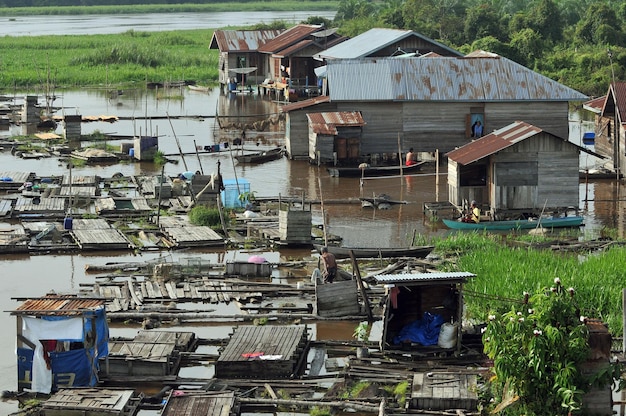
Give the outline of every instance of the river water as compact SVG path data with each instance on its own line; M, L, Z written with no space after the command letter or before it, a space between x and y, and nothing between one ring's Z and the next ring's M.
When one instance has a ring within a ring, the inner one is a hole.
M446 235L449 231L426 220L422 208L424 202L447 200L446 176L430 173L400 178L366 179L362 187L358 178L331 178L324 168L311 165L306 161L291 161L285 158L256 166L236 165L229 153L194 155L195 147L220 143L239 134L235 131L223 131L216 125L215 114L232 116L230 120L249 121L245 115L254 114L259 119L276 116L279 104L257 95L221 95L217 89L206 93L179 89L158 93L152 90L126 90L113 98L103 89L86 89L77 91L57 91L54 105L60 107L60 113L88 116L112 115L131 118L113 123L95 122L82 124L82 134L98 131L118 135L150 134L159 135L159 148L179 163L166 163L165 174L173 176L185 170L215 172L218 164L225 179L246 179L257 197L293 196L328 201L384 193L407 203L384 210L363 209L359 204L325 204L312 206L314 223L326 223L330 233L341 236L346 246L406 246L416 234L424 239ZM60 293L76 293L83 284L92 284L95 278L85 272L85 265L115 261L148 261L166 255L173 260L195 257L209 260L225 255L212 250L190 252L156 253L93 253L46 256L5 256L0 259L2 273L0 305L3 311L12 310L19 304L11 298L40 296L49 291ZM585 235L594 237L603 226L616 227L616 204L605 195L619 195L619 189L613 181L600 181L580 185L580 207L585 209ZM142 15L141 18L124 16L77 16L87 21L85 30L94 29L101 33L126 30L131 27L125 23L138 18L151 28L142 30L196 29L197 22L177 25L178 15ZM7 313L1 313L0 323L5 330L5 336L0 338L0 390L15 390L17 385L14 349L15 319ZM69 173L66 164L54 158L30 161L14 157L6 150L0 153L0 163L3 171L31 171L43 176ZM72 174L110 176L118 172L128 175L160 174L160 167L147 163L135 163L74 168ZM265 148L284 145L284 138L280 129L246 133L245 148ZM229 13L213 22L214 17L193 15L198 20L206 19L217 27L253 19L253 24L268 17L260 13L246 14ZM313 255L307 248L261 253L271 261L278 261L280 257L293 259ZM180 329L195 331L199 337L212 338L226 337L232 328L205 326ZM583 131L588 131L591 125L572 113L570 140L579 143ZM352 327L337 326L325 331L338 339L351 333ZM118 326L112 328L112 336L132 336L138 328ZM0 414L7 414L18 409L15 402L0 403ZM42 29L32 18L18 18L18 22L38 31ZM44 29L53 33L67 25L78 29L60 16L58 26ZM0 137L21 134L17 126L0 132ZM246 259L249 253L231 252L225 254L226 258ZM592 166L597 162L583 155L580 164ZM21 101L28 91L15 94L16 103ZM8 29L2 24L0 33ZM179 156L179 147L186 156ZM210 369L206 373L199 376L210 376ZM597 201L594 195L603 195Z

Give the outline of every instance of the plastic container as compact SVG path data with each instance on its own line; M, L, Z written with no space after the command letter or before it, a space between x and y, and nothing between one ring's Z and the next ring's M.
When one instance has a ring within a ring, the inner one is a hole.
M73 226L73 219L70 217L66 217L64 220L64 229L67 230L71 230Z
M129 156L132 158L134 158L135 154L135 150L136 149L133 148L129 149Z

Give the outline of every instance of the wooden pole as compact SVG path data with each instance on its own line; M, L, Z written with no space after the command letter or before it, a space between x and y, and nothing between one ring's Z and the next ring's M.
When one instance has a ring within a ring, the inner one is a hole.
M176 143L186 171L188 171L189 170L183 153L177 136L175 132L168 112L166 112L167 117L172 130L172 132L175 138Z
M319 175L319 170L318 173L318 183L320 195L320 199L322 218L322 222L325 246L329 245L328 244L327 226L326 223L325 212L323 199L322 188L321 178Z
M439 149L436 149L435 155L436 159L436 202L439 202Z
M353 251L349 249L349 253L352 263L354 269L358 287L364 302L365 307L368 320L370 323L374 321L373 315L369 301L361 276L357 261Z
M623 314L622 319L623 327L623 340L622 353L626 355L626 336L624 336L625 333L626 335L626 289L622 289L622 296Z
M198 147L196 143L196 141L194 138L194 144L195 152L197 157L198 163L200 167L201 174L204 175L204 173L201 161L199 155L198 151Z
M161 171L159 189L158 197L157 218L157 227L159 227L160 223L161 202L162 200L162 190L164 175L164 166L163 164Z
M400 133L398 133L398 153L399 157L400 173L401 178L403 175L403 168L402 151L401 144Z

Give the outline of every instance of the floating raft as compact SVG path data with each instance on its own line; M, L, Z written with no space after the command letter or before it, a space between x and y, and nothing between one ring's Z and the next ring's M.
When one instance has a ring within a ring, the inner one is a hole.
M72 229L71 234L78 246L83 250L96 249L100 250L104 249L117 250L122 249L129 250L135 247L120 230L113 228L105 219L77 219L72 221Z
M234 392L202 392L186 391L182 394L175 390L171 392L166 404L161 413L162 416L185 416L189 415L208 416L234 416L239 414L239 410L234 398Z
M294 325L290 326L241 326L236 328L228 343L224 348L215 364L215 373L217 378L257 378L272 379L289 378L300 374L307 355L308 343L307 327L303 325Z
M190 223L188 217L178 216L164 216L159 219L159 225L162 231L171 241L175 243L177 247L195 247L218 246L224 245L225 241L221 235L207 226L197 226Z
M477 378L476 374L462 374L451 372L431 372L429 373L417 373L413 375L413 382L409 407L411 409L436 410L459 409L476 410L478 402L477 391Z
M140 400L135 394L133 390L99 389L92 388L79 388L75 389L61 389L42 404L43 415L48 416L88 415L93 416L132 416L137 414Z

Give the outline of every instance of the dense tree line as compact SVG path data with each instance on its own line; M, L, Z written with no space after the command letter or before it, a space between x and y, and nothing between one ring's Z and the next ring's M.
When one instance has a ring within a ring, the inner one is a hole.
M55 7L78 6L96 6L135 5L158 4L184 4L188 3L199 4L222 3L227 1L215 0L149 0L0 0L0 7Z
M626 2L617 1L571 0L384 0L377 2L366 0L341 0L334 24L340 27L341 34L353 36L375 27L410 29L455 48L465 53L480 49L499 54L587 94L595 96L605 94L611 80L623 80L626 66L626 49L622 47L626 42Z

